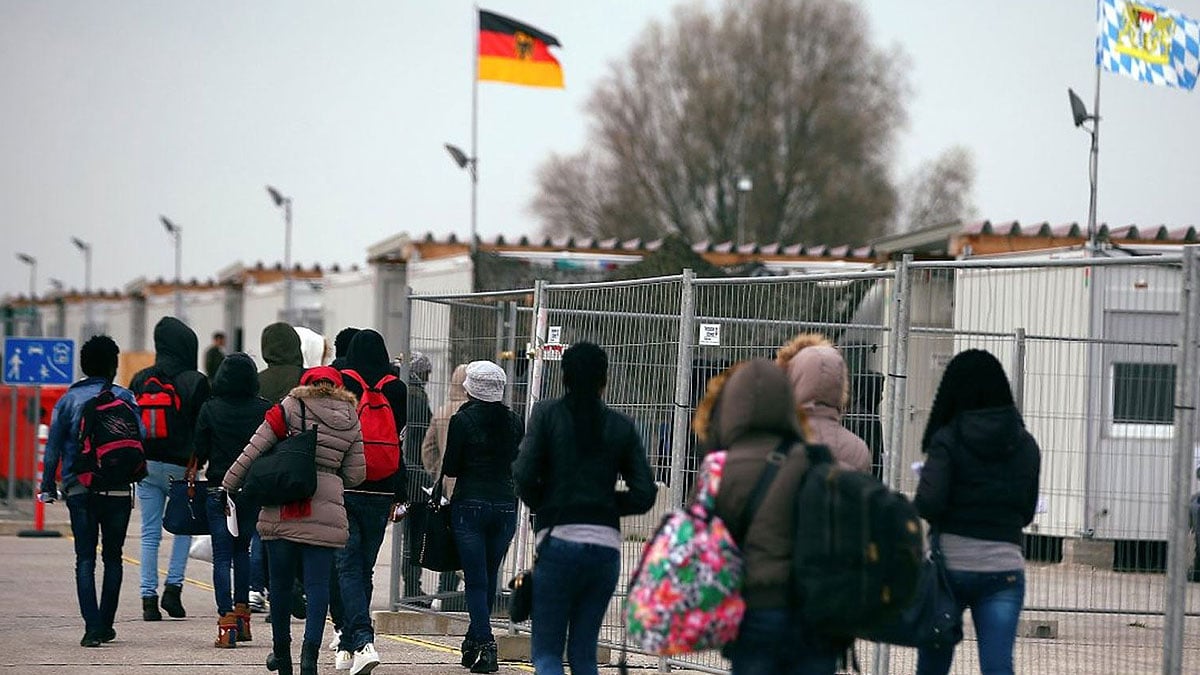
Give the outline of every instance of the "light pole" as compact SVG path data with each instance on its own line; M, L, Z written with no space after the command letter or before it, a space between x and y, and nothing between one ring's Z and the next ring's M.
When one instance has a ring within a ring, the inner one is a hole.
M1096 250L1097 244L1097 228L1096 217L1097 203L1098 157L1099 95L1099 78L1097 78L1097 92L1093 114L1089 114L1084 103L1072 89L1068 89L1069 98L1075 127L1083 129L1089 133L1091 137L1089 169L1090 192L1087 228L1089 249ZM1091 129L1082 125L1088 121L1092 122Z
M181 287L182 282L181 267L181 228L166 217L160 214L160 221L168 233L173 236L175 248L175 286L174 295L175 315L177 319L184 321L184 316L183 299Z
M471 178L470 229L469 249L472 257L477 250L477 186L478 182L477 167L478 157L468 157L461 148L447 142L444 146L454 161L460 168L468 170Z
M85 261L85 298L86 323L85 334L90 335L94 329L94 313L93 300L91 295L92 263L92 245L76 237L72 237L71 240L75 247L83 253Z
M285 320L289 323L293 323L293 311L294 307L293 292L291 255L292 225L292 199L284 195L273 187L268 185L266 189L276 206L284 209L285 225L284 270L284 290Z
M16 256L20 262L29 265L30 269L29 294L30 302L30 335L35 336L39 332L38 327L38 312L36 302L37 259L30 255L23 253L17 253Z
M737 204L737 243L740 248L744 243L744 214L745 208L744 203L753 187L752 179L748 175L743 175L737 180L736 188L738 197Z

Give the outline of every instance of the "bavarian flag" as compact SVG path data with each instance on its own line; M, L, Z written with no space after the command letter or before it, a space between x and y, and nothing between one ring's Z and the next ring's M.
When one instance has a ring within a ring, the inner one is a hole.
M1097 65L1141 82L1190 90L1194 87L1200 74L1200 23L1175 10L1147 2L1127 0L1099 0L1098 13Z
M564 88L562 68L548 48L562 46L555 37L529 25L495 13L481 10L479 16L478 61L478 79L534 86L558 88Z

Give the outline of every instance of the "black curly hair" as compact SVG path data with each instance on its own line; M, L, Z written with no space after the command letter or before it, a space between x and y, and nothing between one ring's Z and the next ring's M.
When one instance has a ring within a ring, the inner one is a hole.
M955 355L947 365L937 390L921 442L922 451L927 452L933 437L939 429L950 424L957 415L963 412L980 409L1013 406L1014 399L1009 381L1000 362L988 351L977 349L970 349Z

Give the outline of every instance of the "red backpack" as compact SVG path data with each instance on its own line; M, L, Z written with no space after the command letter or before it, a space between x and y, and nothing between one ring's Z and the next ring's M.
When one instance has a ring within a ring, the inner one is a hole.
M137 416L128 402L115 396L111 388L113 384L107 383L99 394L87 402L83 408L78 438L81 448L75 471L81 484L93 491L128 489L130 484L139 481L147 475L146 463Z
M347 370L342 372L359 383L363 391L358 403L357 410L361 426L366 464L366 481L375 481L387 478L398 471L400 457L400 442L392 408L382 390L385 385L399 379L393 375L385 375L373 386L368 385L360 374L353 370Z
M145 429L145 440L150 441L169 439L179 424L178 418L181 410L181 399L173 382L163 374L155 374L148 377L142 385L136 397L136 401L141 411L142 423Z

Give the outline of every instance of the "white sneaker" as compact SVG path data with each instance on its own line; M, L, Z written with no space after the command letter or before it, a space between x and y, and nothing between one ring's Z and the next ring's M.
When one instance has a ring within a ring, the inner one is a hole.
M252 613L262 613L267 611L267 607L265 597L261 592L255 591L250 591L248 604Z
M339 650L341 633L335 629L333 632L333 636L329 644L329 649L335 652Z
M335 670L339 671L350 670L354 660L354 654L348 651L340 650L335 653Z
M380 662L378 655L374 647L373 643L368 643L353 654L353 663L350 669L351 675L364 675L371 672Z

